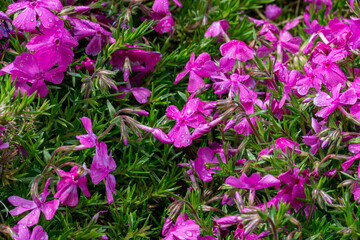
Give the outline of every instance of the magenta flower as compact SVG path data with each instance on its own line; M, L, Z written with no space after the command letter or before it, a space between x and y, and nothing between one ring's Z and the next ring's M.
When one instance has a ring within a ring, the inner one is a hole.
M282 62L286 62L289 60L289 56L287 54L285 50L286 50L294 54L298 52L302 41L303 40L299 37L294 37L290 34L289 30L294 27L299 23L299 18L287 23L282 31L280 31L279 39L274 39L272 48L267 48L266 46L262 46L257 49L257 52L258 56L262 58L262 57L266 56L272 52L276 50L277 54L283 57L281 58Z
M265 36L265 39L271 42L273 42L277 41L277 36L276 38L275 34L279 34L279 30L278 29L275 25L263 20L259 20L249 17L250 20L253 21L256 27L262 26L262 27L258 34L261 36Z
M122 92L124 93L117 96L117 97L122 99L123 98L127 95L128 92L131 92L134 96L137 102L143 104L148 102L148 98L150 97L152 92L149 90L143 87L132 87L129 85L125 85L127 86L119 86L118 89L121 93Z
M315 114L315 115L319 117L326 118L334 111L338 108L342 111L342 105L352 105L356 103L357 99L355 90L353 88L349 88L348 90L341 94L340 95L341 84L339 83L338 85L331 90L332 97L330 97L327 93L323 92L318 93L314 99L314 105L321 107L326 107Z
M206 164L208 163L217 164L218 166L219 162L216 153L211 149L207 147L200 147L197 153L198 157L195 161L191 160L191 164L196 172L197 172L201 180L205 182L208 182L212 180L212 175L216 173L215 172L211 170L220 170L221 168L217 166L218 167L211 167L207 168ZM221 155L225 163L225 159L223 153L222 155Z
M97 145L97 136L93 133L91 120L90 119L86 117L82 117L81 120L84 127L86 129L87 135L84 135L76 136L77 139L79 139L81 145L76 146L74 149L79 150L85 149L87 148L91 148Z
M93 182L96 185L102 180L105 178L105 180L107 199L109 204L113 202L113 194L117 195L116 194L115 187L116 183L114 174L113 176L110 172L116 169L116 164L114 160L111 155L112 155L111 151L109 156L107 150L107 146L104 142L100 142L102 143L96 145L96 150L92 164L90 168L90 175Z
M35 51L42 50L53 52L58 52L60 57L59 64L65 66L66 66L72 62L74 55L72 48L77 46L78 42L73 38L68 30L64 28L64 24L63 21L59 21L59 22L55 28L48 29L41 26L40 27L41 32L45 34L43 35L41 34L30 39L26 47L31 51Z
M310 152L314 155L316 154L321 144L320 136L319 138L316 134L320 132L323 128L313 117L311 120L311 125L315 133L315 134L307 136L303 136L303 142L311 147Z
M247 86L243 84L250 79L250 75L240 75L236 73L230 75L230 79L226 77L216 76L212 76L218 81L213 84L213 87L215 91L215 93L219 95L219 98L223 93L228 92L228 97L233 98L236 94L236 97L239 93L239 98L241 102L245 103L248 102L252 102L257 96L256 92L255 92L247 87Z
M189 219L185 212L184 214L180 214L177 219L175 225L172 225L172 221L170 219L166 220L162 233L164 237L163 240L176 240L180 239L185 240L197 240L200 235L200 227L196 223L194 220L189 220Z
M101 50L103 45L107 42L107 38L108 38L110 43L116 42L114 41L116 40L111 37L111 33L103 29L99 24L92 22L88 20L81 19L79 20L77 19L73 21L74 25L74 37L77 41L83 38L88 37L92 37L90 41L85 50L85 53L89 55L95 56L99 54Z
M9 147L9 143L7 142L3 143L5 142L2 141L3 135L4 130L5 132L6 126L4 126L0 125L0 149L4 149Z
M329 89L333 88L340 84L344 86L347 79L346 77L340 68L335 62L341 60L346 57L347 52L342 49L338 50L332 50L328 56L327 56L320 54L313 58L313 63L320 65L319 67L314 70L314 74L323 78L323 82L327 87Z
M58 199L55 199L45 203L47 197L51 192L48 188L50 181L50 177L45 184L44 192L39 195L39 197L33 195L33 201L29 200L16 196L9 196L8 201L13 205L17 207L9 212L12 215L18 215L28 211L33 210L17 223L27 226L32 226L38 223L41 211L45 216L46 220L52 219L60 203Z
M266 6L265 15L268 19L273 20L277 18L281 13L282 9L274 4L271 4Z
M283 198L283 201L291 203L290 204L291 208L295 209L296 213L302 207L304 206L306 202L299 200L298 198L302 199L306 199L305 190L305 185L304 187L305 181L307 184L311 184L310 183L309 179L303 178L300 174L300 170L296 167L294 167L294 170L289 169L287 172L280 174L278 178L281 182L281 184L288 184L280 190L275 198L279 201Z
M169 0L155 0L153 4L152 9L155 13L161 13L165 14L169 13L169 4L170 6ZM179 6L180 7L182 7L182 4L177 0L173 0L175 4Z
M224 33L225 35L229 27L229 23L227 20L223 19L224 20L221 20L213 22L207 30L204 35L205 38L214 37L220 36L220 39Z
M26 31L34 31L37 23L36 18L36 13L39 17L42 25L46 28L52 28L57 21L60 19L54 15L50 10L53 10L58 12L62 10L63 7L60 0L38 0L30 2L20 2L14 3L8 6L6 13L13 13L18 11L24 9L13 21L13 24L16 28L25 30Z
M313 72L313 70L310 65L306 64L304 67L304 68L306 75L307 76L300 79L296 82L297 87L298 86L297 90L299 94L304 96L305 95L307 94L310 88L315 88L316 92L318 92L321 90L321 86L322 82L320 78L316 75Z
M45 83L46 80L55 84L60 84L63 80L65 68L61 66L55 67L58 62L60 58L59 54L57 52L49 51L38 51L34 54L28 53L23 53L19 56L16 57L14 62L13 67L10 71L13 82L17 78L15 86L16 88L20 88L21 92L27 91L27 94L30 95L36 91L40 97L45 97L49 91Z
M279 185L280 181L273 176L271 175L267 175L262 178L260 174L256 173L253 174L249 177L244 173L243 172L239 179L233 176L228 177L225 181L225 183L234 187L244 189L248 189L249 191L249 196L250 202L253 202L255 197L255 191L261 189Z
M200 88L205 86L204 80L200 77L204 77L207 76L204 71L201 70L202 66L207 62L211 60L211 56L207 53L201 53L195 61L195 53L192 53L190 59L187 63L185 67L185 71L182 72L178 74L175 80L174 84L176 84L181 80L190 72L189 82L188 87L188 92L192 93L193 92L194 92Z
M30 231L26 225L17 225L12 228L12 229L16 234L17 235L12 235L11 237L16 240L48 240L48 236L46 232L45 233L42 227L43 226L38 225L34 227L32 233Z
M172 34L174 30L174 22L173 18L171 14L167 14L154 13L152 16L154 20L160 20L154 28L155 31L161 34L168 32L172 32L170 33Z
M222 56L224 57L235 58L241 61L246 61L251 59L254 58L254 50L247 45L243 42L238 40L233 40L229 42L221 45L220 50Z
M194 128L198 128L201 124L205 124L206 122L204 118L201 114L197 114L197 112L200 102L201 101L197 98L194 99L190 99L185 105L181 112L180 112L176 106L172 105L167 108L166 113L167 118L174 120L176 120L176 124L168 134L169 138L174 142L174 146L178 148L189 146L192 142L192 138L191 138L188 126Z
M354 196L355 202L356 200L359 204L360 202L360 188L358 183L356 181L355 186L353 192L352 192Z
M73 207L74 207L78 204L78 200L77 187L79 187L85 196L90 197L90 193L87 188L87 184L86 186L87 180L86 175L83 175L79 176L78 173L78 167L74 166L69 173L62 170L59 171L59 175L64 178L57 182L57 191L58 191L54 196L54 198L59 198L61 204L66 205Z
M343 163L341 165L344 171L347 171L349 167L353 166L351 165L356 161L354 160L360 159L360 152L358 152L353 156L351 157ZM360 161L359 163L357 176L360 178Z
M126 49L122 49L113 54L110 62L113 66L113 69L117 70L124 71L124 81L127 82L129 81L129 71L128 67L130 66L126 66L126 62L130 62L131 67L131 71L138 71L144 73L149 73L152 69L153 71L155 66L161 59L161 54L158 52L151 52L145 51L141 49L134 49L136 45L130 46Z

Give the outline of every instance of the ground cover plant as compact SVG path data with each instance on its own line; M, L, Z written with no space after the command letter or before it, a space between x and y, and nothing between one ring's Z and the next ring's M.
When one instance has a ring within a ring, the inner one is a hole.
M268 0L133 0L126 1L38 0L0 1L0 238L26 240L49 239L143 239L188 240L297 239L358 239L360 235L360 161L360 2L333 0L278 1Z

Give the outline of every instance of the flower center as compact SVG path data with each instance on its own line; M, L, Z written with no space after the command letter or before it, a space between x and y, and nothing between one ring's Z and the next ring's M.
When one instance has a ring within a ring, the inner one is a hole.
M298 179L296 179L295 182L297 184L299 184L300 180Z
M59 38L56 38L54 41L55 44L58 45L59 45L61 41L60 40Z
M30 5L32 7L36 7L37 6L37 2L31 2Z
M44 78L44 74L42 73L39 73L35 74L34 78L36 79L40 79Z

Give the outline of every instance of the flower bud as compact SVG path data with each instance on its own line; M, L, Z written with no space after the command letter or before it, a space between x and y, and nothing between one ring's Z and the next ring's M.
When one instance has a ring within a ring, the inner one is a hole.
M167 134L164 133L161 129L157 128L152 132L152 133L154 137L158 139L160 141L165 144L171 144L173 141L169 138Z

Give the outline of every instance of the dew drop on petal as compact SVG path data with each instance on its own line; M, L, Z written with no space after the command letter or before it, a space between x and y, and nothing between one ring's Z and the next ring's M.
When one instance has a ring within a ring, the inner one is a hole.
M186 235L190 237L193 236L193 233L189 231L184 232L186 233Z

